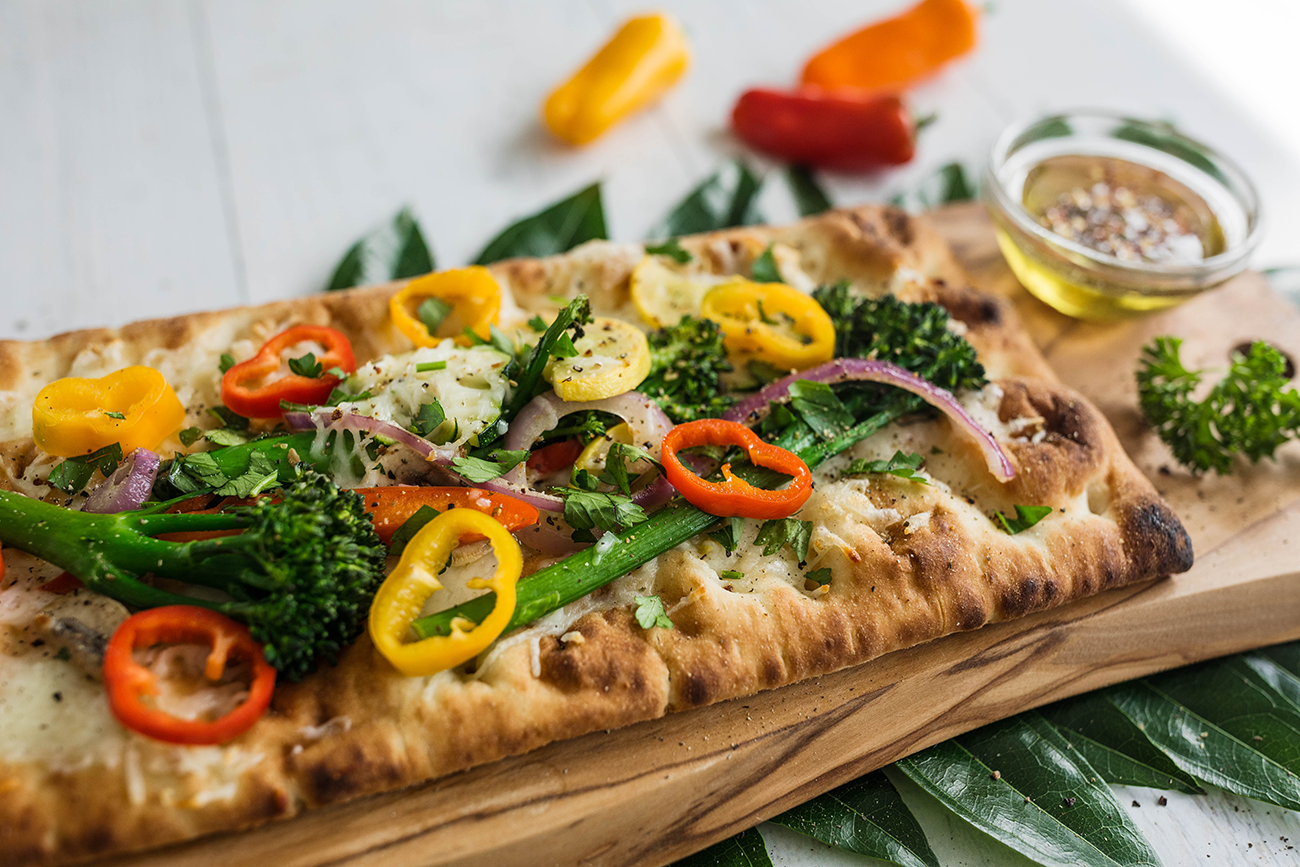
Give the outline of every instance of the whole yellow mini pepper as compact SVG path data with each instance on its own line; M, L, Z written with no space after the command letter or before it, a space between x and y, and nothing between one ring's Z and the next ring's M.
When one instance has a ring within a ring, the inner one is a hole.
M49 454L64 457L80 456L118 442L124 454L139 448L154 449L168 436L179 429L185 418L185 411L176 394L159 371L137 364L96 379L71 377L56 380L40 390L33 405L33 437L38 447Z
M489 336L489 325L496 322L501 304L501 288L488 269L480 265L428 274L413 280L390 298L390 316L398 329L419 347L432 347L450 336L463 345L469 342L464 333L467 328L486 341Z
M501 523L483 512L459 508L446 511L432 519L408 543L395 570L385 579L374 599L369 613L369 634L377 650L399 671L408 676L427 676L467 662L483 651L506 629L516 606L516 585L523 569L520 545ZM492 546L498 568L490 579L474 578L465 583L472 589L492 589L496 595L495 606L479 625L460 617L452 620L450 634L406 641L412 623L419 617L424 603L443 586L436 578L462 537L472 535L485 536Z
M658 99L677 82L689 65L689 47L682 29L675 19L665 13L630 18L584 66L549 96L543 108L544 121L554 134L568 142L580 145L592 141L626 117Z

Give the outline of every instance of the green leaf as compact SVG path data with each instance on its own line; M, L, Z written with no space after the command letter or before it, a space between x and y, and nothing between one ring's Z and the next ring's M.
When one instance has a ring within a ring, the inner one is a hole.
M798 380L789 386L790 405L811 428L822 438L829 440L842 433L855 423L855 419L829 384L804 380Z
M745 573L735 570L721 570L718 574L720 579L727 581L741 580L745 577Z
M324 373L323 366L312 352L307 352L302 357L288 359L288 367L293 374L311 379L318 378Z
M408 208L402 208L388 224L364 236L349 248L339 263L326 287L327 292L356 286L369 285L426 274L436 269L435 260L422 234L418 223Z
M209 413L213 415L221 421L224 428L237 431L248 431L251 420L236 413L224 406L215 406L208 409Z
M968 823L1046 867L1073 867L1078 864L1101 865L1159 865L1158 858L1093 768L1045 719L1031 712L977 730L954 740L944 742L900 761L896 767Z
M597 528L609 532L619 532L646 520L647 516L643 509L628 497L620 494L581 490L570 488L561 488L554 491L564 498L564 519L575 530L591 530Z
M389 555L400 555L413 537L428 523L441 513L428 505L421 505L393 534L390 541Z
M762 182L744 162L736 161L726 165L705 179L674 207L659 225L649 233L650 237L666 238L764 222L756 209L756 200Z
M884 773L875 771L774 817L771 821L832 846L906 867L939 867L939 863L920 826Z
M530 450L510 450L498 449L490 452L489 459L473 457L458 457L453 459L453 467L457 473L473 483L480 483L492 480L512 470L519 464L527 460Z
M228 428L221 428L207 431L204 438L209 442L219 447L224 447L243 444L249 441L250 437L244 432Z
M663 255L669 257L679 264L686 264L694 259L690 252L681 247L677 240L672 238L660 244L649 244L644 247L647 255Z
M422 404L409 429L418 436L426 438L432 434L446 419L445 411L437 398L432 398L430 402Z
M616 442L609 447L605 463L605 472L600 474L600 481L615 487L624 495L630 495L632 481L628 466L645 460L662 473L662 467L650 454L637 446Z
M219 360L219 371L223 374L236 365L236 361L232 355L228 353L221 353Z
M513 223L487 244L475 260L475 264L486 265L504 259L518 257L541 257L563 253L586 241L608 238L601 194L601 185L596 183L532 215Z
M806 580L811 581L823 586L830 584L833 579L832 570L828 567L824 567L808 572L804 576Z
M439 327L453 309L453 305L441 299L434 297L427 297L417 308L417 317L425 328L431 337L435 336Z
M278 467L263 452L257 451L250 454L250 462L248 470L242 474L225 482L213 492L220 496L246 498L261 492L278 480ZM215 475L210 476L215 480Z
M1016 516L1012 519L1000 512L995 513L995 517L1001 524L1008 534L1015 535L1034 526L1054 510L1049 506L1028 506L1015 504Z
M656 627L668 629L673 628L673 624L667 613L662 599L656 595L649 596L634 596L635 610L634 615L641 628L646 630Z
M767 521L761 526L754 543L763 547L763 556L772 556L788 543L797 556L800 562L806 560L813 525L811 521L803 521L790 517Z
M1193 777L1180 769L1173 761L1154 745L1138 727L1113 704L1106 692L1093 692L1041 708L1040 713L1057 727L1074 748L1084 756L1106 782L1116 785L1135 785L1194 794L1204 794Z
M868 460L864 458L855 459L844 469L844 475L849 476L869 474L889 474L925 485L931 484L925 477L917 474L924 460L923 456L917 453L904 454L900 450L896 450L893 456L886 460Z
M782 277L773 253L773 245L769 244L761 255L754 261L751 271L752 280L759 283L782 283Z
M125 420L125 416L122 412L109 411L105 411L104 415L110 418L118 420Z
M1181 768L1199 780L1241 795L1300 811L1300 779L1294 770L1262 753L1250 734L1245 741L1189 709L1159 687L1176 685L1160 677L1114 687L1108 694L1114 704ZM1291 747L1300 749L1300 737Z
M123 454L120 444L114 443L80 457L69 458L54 467L46 479L50 485L69 494L76 494L83 490L97 470L106 478L113 473L123 459Z
M940 184L939 203L944 204L973 200L977 196L974 186L969 182L963 165L957 162L952 162L941 167L938 171Z
M1300 677L1300 641L1263 648L1254 653L1266 657L1273 662L1296 677Z
M721 528L710 533L710 537L723 546L728 554L733 553L736 549L742 537L746 520L742 517L732 517L725 519Z
M187 448L203 436L203 431L197 427L190 427L179 431L178 436L183 446Z
M812 169L808 166L792 165L786 169L785 177L794 199L800 215L804 217L812 216L831 209L833 204L827 194L817 181Z
M671 867L772 867L772 862L760 832L754 827L736 836L675 862Z

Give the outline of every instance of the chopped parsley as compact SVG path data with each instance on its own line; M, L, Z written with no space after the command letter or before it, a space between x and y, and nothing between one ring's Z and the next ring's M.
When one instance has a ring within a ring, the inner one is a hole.
M676 239L670 239L659 244L645 245L645 252L649 255L662 255L670 258L679 264L684 264L692 261L693 257L691 253L683 248Z
M1016 504L1015 508L1016 516L1012 519L1000 512L995 513L995 517L1001 524L1007 533L1014 535L1033 527L1053 511L1053 506L1029 506Z
M226 353L221 353L219 360L219 371L223 374L236 365L236 362L232 354Z
M635 596L634 601L636 605L634 615L638 623L643 629L647 630L657 627L667 629L673 628L673 624L667 613L662 599L656 595L649 596Z
M745 526L745 518L735 516L726 519L721 528L710 533L710 537L723 546L728 554L733 553L739 545Z
M120 444L115 443L80 457L68 458L53 468L47 480L50 485L68 494L75 494L81 492L97 470L105 477L109 476L123 459L123 454Z
M512 470L527 459L530 454L529 450L512 450L496 449L488 452L488 459L469 456L453 458L453 467L458 474L473 483L480 483L492 480Z
M426 438L446 420L445 412L437 398L432 398L430 402L424 403L410 425L409 430L418 435Z
M823 567L804 574L805 579L822 586L829 585L832 580L832 570L828 567Z
M926 485L930 484L928 480L917 473L924 460L923 456L917 453L905 454L897 450L889 460L875 460L869 461L863 458L856 459L850 463L844 472L845 475L888 474Z
M829 384L802 380L790 384L789 391L791 396L790 405L808 425L822 438L829 440L849 429L856 421Z
M764 556L770 556L777 553L781 548L788 544L798 557L800 562L806 560L813 527L813 522L788 517L780 519L766 521L760 528L754 543L762 546Z
M312 352L307 352L302 356L288 360L288 367L293 374L311 379L320 378L324 372L323 366Z
M753 281L760 283L781 283L782 279L779 269L773 254L773 245L769 244L762 254L754 261L751 272Z
M194 426L179 431L178 438L185 447L189 447L200 438L203 436L203 430Z
M110 418L118 420L125 420L125 416L123 413L114 411L105 411L104 415Z
M619 532L642 522L648 517L642 508L625 495L569 488L554 489L564 500L564 520L579 533L574 536L576 540L585 541L592 535L590 531L595 528L608 532Z

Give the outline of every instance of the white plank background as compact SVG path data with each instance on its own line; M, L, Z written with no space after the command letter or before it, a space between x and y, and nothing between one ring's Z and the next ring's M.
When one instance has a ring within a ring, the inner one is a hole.
M465 263L506 222L598 178L604 179L607 214L614 238L637 239L687 188L740 148L725 130L731 104L745 86L792 83L803 59L833 36L904 4L897 1L665 0L689 27L696 59L687 80L656 109L634 118L589 148L576 151L553 142L536 120L544 94L640 5L632 0L446 2L319 0L0 0L0 337L39 338L65 330L317 292L348 243L407 204L414 206L442 267ZM1185 52L1223 30L1225 45L1248 46L1251 38L1234 28L1231 4L1168 0L1135 0L1140 15L1115 0L996 0L987 16L980 51L911 94L915 111L938 114L910 167L868 178L825 178L837 204L876 200L913 187L950 159L977 168L996 134L1015 117L1079 106L1100 106L1169 119L1240 160L1261 188L1270 226L1257 265L1300 263L1300 159L1265 133L1298 128L1251 119L1259 99L1236 99L1224 91L1245 81L1239 73L1209 80ZM1118 793L1168 864L1299 864L1300 816L1218 792L1195 798L1124 789ZM919 814L944 865L1027 864L1006 847L964 826L904 780L903 795ZM861 864L770 824L762 827L779 865ZM1214 15L1183 28L1193 41L1172 48L1152 26L1166 13ZM770 220L790 219L794 210L780 182L769 184L761 203ZM1293 54L1271 66L1288 72L1277 90L1295 113L1300 67ZM1276 20L1252 0L1240 8L1256 28ZM1214 51L1205 68L1222 70L1231 60ZM1270 32L1261 39L1277 53L1280 37Z

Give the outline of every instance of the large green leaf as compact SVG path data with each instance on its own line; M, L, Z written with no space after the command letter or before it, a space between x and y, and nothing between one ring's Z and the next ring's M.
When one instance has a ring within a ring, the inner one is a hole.
M897 767L949 809L979 829L1046 867L1073 867L1077 865L1158 865L1158 858L1093 768L1046 720L1032 712L999 722L930 748L898 762Z
M1108 692L1112 702L1145 732L1147 737L1183 769L1198 779L1241 795L1292 809L1300 809L1300 780L1293 771L1256 749L1252 736L1246 741L1194 712L1161 689L1158 678L1120 685ZM1239 696L1232 695L1222 697L1228 705Z
M761 835L757 828L752 828L674 863L674 867L772 867L772 863Z
M1294 675L1300 678L1300 641L1264 648L1255 653L1265 656Z
M402 208L389 223L364 236L349 248L339 263L326 287L326 292L357 286L378 284L428 273L436 269L434 258L421 232L418 222L407 208Z
M1193 777L1180 769L1170 758L1152 744L1143 732L1113 704L1105 692L1093 692L1041 708L1040 713L1060 729L1072 746L1083 755L1106 782L1119 785L1134 785L1199 794L1203 793Z
M726 165L708 177L675 206L658 226L648 234L652 238L665 238L763 222L756 208L756 201L762 182L744 162L736 161Z
M777 816L771 820L827 844L906 867L939 867L939 862L930 847L922 829L904 803L893 785L882 772L876 771L824 794Z
M805 217L815 215L831 209L833 205L828 195L818 182L810 166L792 165L786 171L785 176L800 215Z
M490 241L476 259L474 264L485 265L504 259L518 257L538 257L559 254L589 240L608 238L600 184L596 183L532 215L515 222Z
M1300 710L1300 666L1291 669L1279 662L1275 656L1266 651L1242 654L1240 659L1256 675L1281 695L1293 706ZM1299 656L1296 662L1300 662Z

